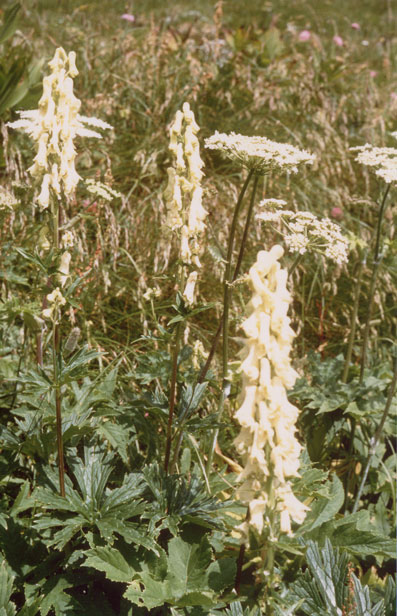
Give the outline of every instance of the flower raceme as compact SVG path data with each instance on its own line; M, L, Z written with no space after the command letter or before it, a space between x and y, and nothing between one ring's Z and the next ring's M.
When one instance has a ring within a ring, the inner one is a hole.
M300 445L295 436L295 424L299 410L288 401L286 390L292 387L297 375L291 366L289 357L292 341L295 335L289 324L290 320L287 313L291 297L286 287L287 271L282 269L278 261L283 253L283 247L276 245L269 251L259 251L256 262L249 271L249 279L253 294L248 306L249 315L242 325L246 337L241 354L242 358L241 370L243 377L242 403L235 416L241 427L240 433L235 440L235 445L243 460L243 469L239 478L241 482L236 495L249 506L249 518L239 527L245 540L250 525L260 533L270 512L275 509L280 513L280 530L291 534L291 519L298 523L303 521L307 507L294 496L288 477L298 476Z
M169 147L174 160L173 166L168 168L168 183L164 192L164 196L167 208L167 217L166 226L179 236L181 244L180 256L185 266L192 265L197 268L201 267L199 257L202 247L202 236L205 229L205 220L207 213L202 204L202 192L201 180L203 176L202 168L204 164L200 157L199 146L197 135L199 129L189 105L186 101L182 106L182 111L178 110L170 129L170 143ZM188 304L194 303L195 287L197 276L197 271L191 271L183 294Z
M7 125L13 128L22 129L37 142L37 151L33 164L29 169L32 176L42 183L37 202L41 209L49 207L51 190L59 199L62 191L67 197L74 192L80 178L75 168L76 151L73 143L76 136L101 138L101 134L84 126L90 125L103 129L111 129L110 125L96 118L89 118L79 115L81 101L73 94L73 79L78 73L75 62L75 53L71 51L68 55L62 48L58 48L53 58L49 63L51 74L43 78L43 93L40 99L37 110L19 111L20 119Z
M248 169L253 171L258 174L265 174L274 169L296 173L298 170L298 166L302 164L313 164L316 157L305 150L301 150L289 144L275 142L265 137L255 136L245 136L232 132L229 134L219 133L217 130L213 135L205 140L205 145L208 149L219 150L220 154L224 157L232 160L238 162Z

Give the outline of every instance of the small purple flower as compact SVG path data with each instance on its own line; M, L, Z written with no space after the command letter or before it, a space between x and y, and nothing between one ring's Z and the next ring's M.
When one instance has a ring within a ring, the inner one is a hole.
M344 41L343 40L339 35L335 35L333 38L333 40L334 44L340 47L342 47L344 45Z
M126 13L122 15L121 14L121 18L127 21L132 23L135 22L135 16L131 14Z
M298 39L300 42L304 42L308 41L311 37L311 32L308 30L302 30L299 34Z
M355 30L359 30L361 29L360 25L356 22L352 22L354 23L351 23L351 28Z
M370 72L370 76L371 78L375 78L377 75L377 71L371 70Z

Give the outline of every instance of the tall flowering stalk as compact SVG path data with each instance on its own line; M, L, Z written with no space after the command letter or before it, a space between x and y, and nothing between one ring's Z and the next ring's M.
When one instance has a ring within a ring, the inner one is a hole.
M93 125L102 128L112 128L107 124L95 118L89 118L79 115L81 101L73 94L73 79L78 73L75 62L75 52L67 53L59 47L49 65L51 73L43 79L43 93L39 101L38 110L19 111L20 119L10 124L9 127L23 129L36 143L36 155L29 171L39 187L36 203L42 211L49 209L52 232L52 240L47 247L52 249L56 274L50 277L48 284L53 289L44 300L43 317L52 323L52 341L57 440L60 495L65 496L61 404L61 344L60 323L62 316L62 308L67 302L61 290L68 281L71 256L68 249L73 242L70 232L62 233L63 215L63 204L74 192L80 179L75 167L76 150L74 143L76 136L81 136L102 138L98 132L86 128L84 124Z
M269 251L259 251L255 265L250 268L248 276L253 295L247 307L248 316L242 325L246 338L241 352L242 360L241 369L243 380L241 404L235 415L241 429L234 443L242 458L243 469L239 477L241 483L237 491L238 498L248 506L248 514L245 522L238 527L242 534L242 542L247 543L249 527L261 534L265 531L266 541L266 556L264 565L268 576L272 575L275 543L280 532L291 534L291 520L302 524L308 508L294 496L289 478L298 475L301 446L295 436L298 409L288 401L287 392L294 384L297 374L291 366L290 355L294 333L290 326L290 320L287 314L291 298L286 286L288 273L278 264L284 249L277 244Z
M307 151L299 149L289 144L275 142L265 137L255 136L250 137L234 133L226 134L217 132L206 140L205 144L207 148L218 151L224 157L240 164L248 170L248 174L237 201L234 212L229 234L225 272L223 281L224 297L224 304L222 330L223 339L222 360L222 391L218 408L218 420L222 416L224 405L230 390L230 380L228 374L229 348L228 340L229 326L229 314L231 295L231 284L238 276L242 261L255 201L258 176L265 175L272 171L296 173L301 164L313 164L315 157ZM245 194L252 178L255 178L241 244L236 266L233 272L232 261L237 225ZM214 432L209 452L206 470L210 469L218 435L218 428ZM210 354L211 358L220 333L220 327L214 340Z
M387 203L387 198L389 194L391 187L397 183L397 149L389 147L375 147L369 144L351 148L351 151L357 152L356 161L370 168L376 176L382 179L386 184L386 188L379 207L376 229L375 243L366 316L365 321L361 347L360 372L360 385L363 381L367 357L371 321L373 309L377 279L380 265L383 259L382 240L382 225ZM349 450L350 455L354 445L354 439L356 427L356 420L353 416L351 420L351 430ZM351 469L346 480L346 492L345 509L347 509L349 502L349 489L352 473ZM360 272L358 283L357 300L358 305L361 288L362 266ZM347 379L349 365L346 360L343 380ZM393 136L397 138L397 133L392 133Z
M189 105L186 101L182 106L182 111L178 110L170 129L170 142L169 149L173 158L173 165L168 168L168 183L164 192L164 196L167 208L167 217L166 224L168 231L177 236L179 245L179 259L177 279L177 288L181 293L187 305L193 305L195 301L198 271L201 267L199 256L202 250L202 242L207 213L202 204L203 191L201 186L203 162L200 157L199 142L197 136L199 129ZM177 323L172 358L172 371L169 404L169 411L164 469L168 473L172 436L172 426L176 397L177 362L182 332L182 321Z

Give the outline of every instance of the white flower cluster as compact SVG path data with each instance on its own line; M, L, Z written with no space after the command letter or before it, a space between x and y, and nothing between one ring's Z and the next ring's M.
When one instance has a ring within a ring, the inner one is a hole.
M322 255L340 265L345 264L348 260L349 248L349 242L347 238L343 236L339 226L328 218L321 219L309 212L294 212L290 210L281 210L265 211L257 215L257 218L269 222L282 222L287 230L287 232L282 234L289 251L301 254L312 251ZM264 205L262 201L260 205Z
M270 140L265 137L255 136L251 137L233 133L227 134L217 132L205 140L205 147L219 151L225 157L240 163L245 167L259 174L264 174L273 169L292 172L297 172L299 165L303 163L311 165L316 157L305 150L301 150L289 144L275 142Z
M62 189L65 195L70 195L75 189L80 178L75 168L76 151L74 145L74 140L77 135L88 137L102 138L98 132L85 128L85 124L91 125L104 129L112 128L109 124L95 118L88 118L78 114L81 103L73 94L73 79L78 73L75 63L75 53L71 52L67 55L62 48L58 48L53 58L49 63L51 74L43 78L43 93L39 102L37 110L19 111L20 119L9 124L10 127L24 129L37 143L37 153L34 159L34 163L29 170L32 176L41 181L41 191L37 201L42 210L48 207L51 189L59 199Z
M112 188L108 185L101 182L96 181L92 179L87 179L86 181L87 191L97 196L102 198L107 201L112 201L116 198L121 198L122 194Z
M181 245L181 259L186 266L192 264L197 268L201 267L199 256L202 245L202 236L205 229L205 220L207 213L202 204L202 196L203 192L201 184L203 162L200 157L199 143L196 135L199 129L189 105L185 102L181 110L177 111L175 119L170 128L170 143L169 147L174 159L174 165L168 169L168 184L164 192L164 196L167 207L167 227L180 235ZM186 300L189 304L193 304L197 272L190 272L184 295Z
M264 525L264 516L274 508L280 512L280 527L282 532L291 533L291 519L302 524L308 508L294 496L288 477L298 476L300 445L295 436L295 424L299 410L288 401L286 390L292 387L297 376L290 364L289 356L294 333L289 324L290 320L287 314L291 297L286 287L287 271L282 269L278 261L283 253L283 247L276 245L269 251L259 251L256 262L248 272L253 294L248 306L249 315L242 325L246 338L242 353L243 401L235 416L242 429L234 443L243 460L243 470L238 478L243 482L238 489L237 496L249 506L249 519L239 527L245 539L250 524L260 533Z
M369 144L365 144L364 146L361 146L350 148L351 151L358 152L358 156L354 159L361 164L375 168L375 174L383 179L387 183L393 183L397 182L397 149L389 147L375 147Z

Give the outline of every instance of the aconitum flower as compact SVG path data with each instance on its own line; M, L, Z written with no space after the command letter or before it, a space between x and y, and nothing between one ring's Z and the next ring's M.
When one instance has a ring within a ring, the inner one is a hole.
M51 192L59 199L62 191L67 197L73 193L80 179L75 167L76 150L74 144L74 139L78 136L101 138L101 134L91 129L87 129L85 125L89 125L104 129L110 129L110 125L96 118L89 118L79 115L80 101L73 94L73 79L78 73L75 63L75 52L66 53L62 48L58 48L53 58L49 63L51 74L43 78L43 93L39 101L38 110L19 111L20 119L7 125L13 128L22 129L36 142L37 151L33 165L28 169L32 176L42 183L37 202L41 209L47 208L50 202Z
M187 271L192 264L196 269L201 267L199 256L202 249L202 239L205 228L206 211L202 204L203 191L201 184L203 162L200 157L199 142L197 136L199 129L189 105L186 101L181 110L177 111L174 121L170 127L170 143L169 148L174 160L173 166L168 168L168 183L164 192L164 196L167 208L167 217L166 224L167 228L177 234L180 240L180 257ZM183 294L188 304L194 304L195 288L197 278L197 271L190 271Z
M298 166L302 164L313 164L315 156L305 150L301 150L289 144L275 142L270 140L265 137L255 136L251 137L233 133L228 134L220 133L216 131L215 134L205 140L205 147L215 150L219 150L220 154L226 158L230 159L239 163L258 174L266 174L272 169L293 172L298 172Z
M47 303L51 306L43 310L42 314L44 318L49 319L55 322L59 322L60 314L60 307L66 304L66 300L63 296L58 286L46 297Z
M389 147L375 147L369 144L365 144L367 145L350 148L352 152L359 152L355 160L364 165L375 168L374 169L375 174L383 179L387 183L393 183L397 182L397 149Z
M235 441L235 446L242 457L243 469L239 477L241 483L237 491L238 498L249 506L249 517L239 528L245 541L250 526L260 533L275 508L280 514L279 523L281 532L291 533L291 519L300 524L304 520L307 507L294 496L289 479L298 475L301 446L295 436L298 409L288 401L286 390L292 387L297 376L291 365L289 357L294 333L290 326L290 320L287 314L291 298L286 286L287 280L287 271L282 269L278 261L283 254L283 247L276 245L269 251L259 251L255 264L250 268L248 277L252 291L252 297L248 305L248 316L241 326L246 336L241 354L242 358L241 370L243 377L241 404L234 416L242 428Z

